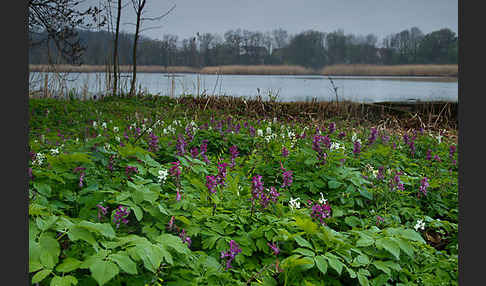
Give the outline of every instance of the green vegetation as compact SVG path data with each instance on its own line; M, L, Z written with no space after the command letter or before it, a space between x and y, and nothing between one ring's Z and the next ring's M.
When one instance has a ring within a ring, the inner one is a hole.
M124 99L108 97L97 101L30 99L29 226L29 277L31 284L48 285L439 285L457 285L458 269L458 174L456 145L450 135L454 130L435 132L428 130L384 130L370 122L365 127L350 120L330 119L317 122L284 122L263 112L251 118L215 108L199 108L165 97L149 97Z

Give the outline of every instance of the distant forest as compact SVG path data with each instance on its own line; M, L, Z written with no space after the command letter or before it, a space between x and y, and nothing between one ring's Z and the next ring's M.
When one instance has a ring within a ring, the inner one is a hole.
M342 30L326 33L313 30L309 30L293 35L282 29L278 29L264 33L238 29L226 31L223 35L208 33L198 34L188 39L179 39L177 35L165 34L161 40L140 36L137 52L137 65L185 66L198 67L226 65L283 65L281 64L298 65L316 69L335 64L380 64L387 65L410 64L458 64L458 37L454 32L446 28L424 34L417 26L413 28L389 35L380 42L374 34L362 35L345 34ZM114 34L104 31L93 31L77 30L85 50L81 60L81 64L96 65L112 64L113 40ZM51 44L29 48L29 64L65 63L57 56L55 45ZM134 35L129 33L119 33L119 65L131 65L133 61L132 54ZM34 37L42 37L41 34Z

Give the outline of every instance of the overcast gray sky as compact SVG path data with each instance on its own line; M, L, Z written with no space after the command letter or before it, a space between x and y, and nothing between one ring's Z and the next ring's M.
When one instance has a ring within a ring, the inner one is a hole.
M175 4L176 8L165 18L157 24L146 22L145 26L163 26L156 29L146 31L143 35L152 38L162 38L162 34L175 34L181 39L193 36L198 32L203 33L208 32L223 35L227 30L240 28L249 30L265 32L278 28L282 28L293 34L312 29L324 32L331 32L342 28L345 34L351 33L362 35L372 33L378 36L379 40L388 35L416 26L426 33L443 28L449 28L458 34L458 0L305 0L301 1L293 0L153 0L147 0L146 16L156 16L162 14ZM134 22L133 6L129 5L122 12L122 31L134 32L133 26L123 24L129 22ZM130 0L122 0L127 4ZM96 3L100 0L91 0Z

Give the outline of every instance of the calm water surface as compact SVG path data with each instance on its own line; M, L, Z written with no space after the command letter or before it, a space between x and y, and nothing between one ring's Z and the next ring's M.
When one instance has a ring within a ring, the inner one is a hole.
M278 96L278 101L309 101L315 98L319 101L335 101L335 95L331 82L327 76L281 76L259 75L219 75L175 74L170 76L166 74L150 73L137 73L137 86L141 86L143 90L153 94L170 95L173 89L175 95L188 94L198 94L217 95L228 95L240 97L254 97L260 94L263 99L269 99L268 95ZM337 90L339 100L349 100L357 102L406 101L441 101L458 102L458 83L456 78L408 77L379 77L337 76L332 78ZM105 92L106 73L70 73L64 74L64 91L74 89L81 93L85 89L90 93L95 94ZM30 76L30 90L36 90L44 86L45 73L32 72ZM130 84L130 74L122 74L121 84L123 89L129 90ZM54 74L48 73L50 87L54 89L60 89Z

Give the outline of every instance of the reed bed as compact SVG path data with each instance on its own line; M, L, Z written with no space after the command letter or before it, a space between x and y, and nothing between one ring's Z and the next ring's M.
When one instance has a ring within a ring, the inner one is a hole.
M345 76L430 76L457 77L458 73L458 65L377 65L355 64L337 65L327 66L319 70L315 70L295 65L234 65L212 66L201 68L197 68L185 66L169 66L169 67L153 65L147 66L145 65L137 66L137 71L143 73L190 73L213 74L254 75L322 75ZM48 71L55 72L105 72L109 68L105 65L56 65L52 66L46 65L29 65L29 70L33 72L44 72ZM128 65L123 65L119 67L121 72L132 72L132 66Z
M337 65L327 66L320 70L320 74L323 75L346 76L458 76L458 65L377 65L355 64L348 64L346 65Z
M247 75L308 75L319 74L315 71L301 66L291 65L226 65L224 66L217 66L205 67L201 69L200 73L205 74L224 74Z

